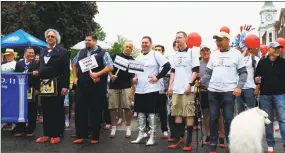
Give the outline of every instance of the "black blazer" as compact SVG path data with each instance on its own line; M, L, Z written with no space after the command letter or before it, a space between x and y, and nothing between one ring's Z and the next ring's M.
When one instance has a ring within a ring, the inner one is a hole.
M39 75L41 79L51 79L55 77L59 77L58 82L58 89L61 90L61 88L65 88L69 89L70 77L70 54L67 50L63 48L58 45L56 45L49 54L48 52L48 49L46 48L42 50L41 51L39 59ZM44 56L47 55L48 53L50 57L49 61L46 63L45 64Z
M27 72L31 72L39 70L38 69L38 63L34 60L28 65L25 64L25 60L22 60L16 63L15 72L24 72L26 69L25 67L27 66ZM28 87L32 87L36 90L39 90L40 88L40 81L39 77L33 76L32 74L28 74Z

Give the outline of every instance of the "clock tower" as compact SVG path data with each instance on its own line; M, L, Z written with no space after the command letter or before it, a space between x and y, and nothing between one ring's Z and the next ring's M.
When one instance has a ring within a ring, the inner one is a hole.
M277 13L277 10L271 1L266 1L262 7L260 12L259 12L261 20L261 22L259 27L259 31L261 42L262 40L261 44L265 44L268 45L272 42L275 41L275 25Z

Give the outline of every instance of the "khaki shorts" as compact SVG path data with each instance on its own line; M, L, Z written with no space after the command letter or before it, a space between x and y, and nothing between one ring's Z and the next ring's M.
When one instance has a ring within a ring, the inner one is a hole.
M131 107L131 102L129 96L131 89L132 88L128 88L126 89L110 89L109 92L109 107L107 108L112 109L118 109L120 105L122 107L120 108L126 109L130 109Z
M172 111L171 115L174 116L179 116L188 117L195 116L195 106L194 95L193 93L187 94L177 94L173 93L172 98L172 102L171 111Z

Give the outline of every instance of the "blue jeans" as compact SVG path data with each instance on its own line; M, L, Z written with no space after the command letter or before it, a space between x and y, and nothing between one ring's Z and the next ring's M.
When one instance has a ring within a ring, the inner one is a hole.
M229 144L228 134L229 136L230 125L233 118L234 112L235 96L234 96L232 91L228 92L214 92L208 91L209 106L210 112L210 151L216 151L216 149L218 141L218 123L220 112L220 108L222 108L223 115L224 119L224 124L226 139Z
M272 121L272 123L266 127L266 140L269 148L270 147L274 147L275 143L273 134L273 120L274 122L273 108L275 107L277 114L278 121L280 129L283 145L285 145L285 94L281 94L283 95L260 95L260 103L261 109L268 113L269 116L269 120Z
M241 96L236 98L236 100L237 112L240 113L245 110L245 103L249 109L255 107L256 107L256 100L254 94L254 89L242 89Z

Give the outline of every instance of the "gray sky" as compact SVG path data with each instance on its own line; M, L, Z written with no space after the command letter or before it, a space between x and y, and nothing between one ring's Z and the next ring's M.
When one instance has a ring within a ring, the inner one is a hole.
M153 38L153 44L160 44L165 46L167 52L172 51L172 43L175 37L175 33L180 30L184 31L188 34L192 32L199 32L202 38L202 43L214 49L216 48L214 41L212 38L215 33L217 33L222 26L229 26L231 36L234 37L239 33L239 26L246 24L251 24L254 28L258 29L260 18L259 12L264 3L265 2L97 2L99 11L99 14L95 16L95 21L99 23L107 34L105 42L115 42L118 34L134 42L135 47L141 48L140 47L141 38L147 35ZM273 2L278 11L277 19L279 17L280 8L285 8L285 2ZM256 30L255 33L259 34Z

